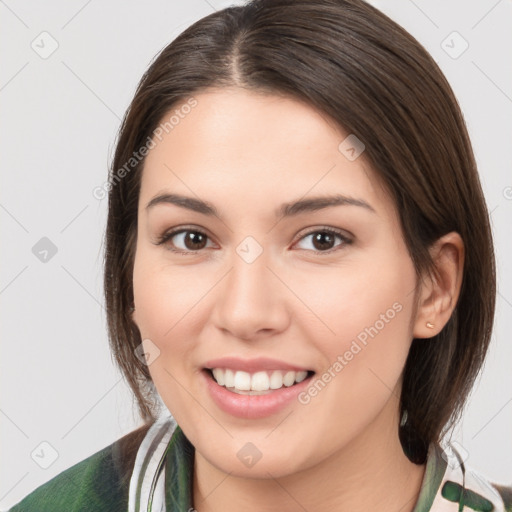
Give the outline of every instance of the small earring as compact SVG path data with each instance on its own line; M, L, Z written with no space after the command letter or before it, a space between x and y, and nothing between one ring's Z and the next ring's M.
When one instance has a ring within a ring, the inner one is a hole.
M426 322L426 327L430 329L433 329L434 328L434 324L429 321Z

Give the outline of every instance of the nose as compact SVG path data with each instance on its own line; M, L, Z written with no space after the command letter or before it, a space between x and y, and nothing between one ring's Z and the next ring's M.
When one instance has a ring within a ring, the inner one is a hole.
M274 269L270 267L264 251L255 261L249 263L234 252L231 269L223 280L218 288L212 315L212 320L217 328L229 333L234 337L247 341L271 336L286 329L290 318L287 308L286 285L277 277Z

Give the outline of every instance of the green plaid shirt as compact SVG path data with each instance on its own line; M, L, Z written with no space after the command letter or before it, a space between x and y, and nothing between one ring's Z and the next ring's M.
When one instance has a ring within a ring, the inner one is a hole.
M32 492L7 512L162 512L193 512L192 488L194 459L194 448L171 417L161 418L151 425L140 428L64 471ZM505 486L490 482L487 478L465 465L458 451L450 445L444 450L438 445L430 445L426 468L418 500L413 512L512 512L512 486Z

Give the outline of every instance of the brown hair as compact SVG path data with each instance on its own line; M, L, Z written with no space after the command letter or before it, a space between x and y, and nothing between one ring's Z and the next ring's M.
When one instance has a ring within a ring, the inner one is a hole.
M407 421L399 432L404 452L413 462L424 463L429 443L438 441L460 418L466 400L484 360L490 340L495 306L495 267L492 237L485 203L466 126L452 89L433 59L415 39L391 19L362 0L255 0L243 6L226 8L201 19L184 31L159 54L142 78L122 124L111 169L105 255L104 284L109 335L113 355L133 391L143 421L155 420L155 405L148 368L133 353L142 340L130 316L133 299L132 277L137 233L137 212L143 159L120 179L115 171L122 168L145 143L172 107L206 88L236 86L263 93L280 94L304 101L327 115L347 131L356 135L366 146L364 156L391 194L401 221L404 238L418 275L436 274L428 250L432 243L448 232L457 231L466 246L462 287L457 305L446 327L434 338L413 340L404 370L400 406L401 415L407 410Z

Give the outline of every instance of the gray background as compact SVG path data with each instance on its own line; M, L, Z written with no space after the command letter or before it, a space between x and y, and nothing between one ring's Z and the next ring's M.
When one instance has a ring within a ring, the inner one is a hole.
M107 343L102 293L102 239L106 216L106 200L96 200L91 191L105 182L119 122L133 95L136 84L152 58L193 21L235 2L198 0L184 2L156 0L146 2L85 0L47 2L0 0L2 66L0 72L2 188L0 192L0 219L2 230L0 293L2 321L0 426L1 438L0 508L6 508L66 468L113 442L139 425L128 389L112 362ZM392 0L372 2L413 34L437 60L455 90L470 131L496 237L499 289L495 332L485 368L471 396L464 418L453 437L467 453L467 463L500 482L512 483L512 340L512 249L510 239L512 200L511 147L512 143L512 4L510 0ZM47 55L57 43L59 48Z

